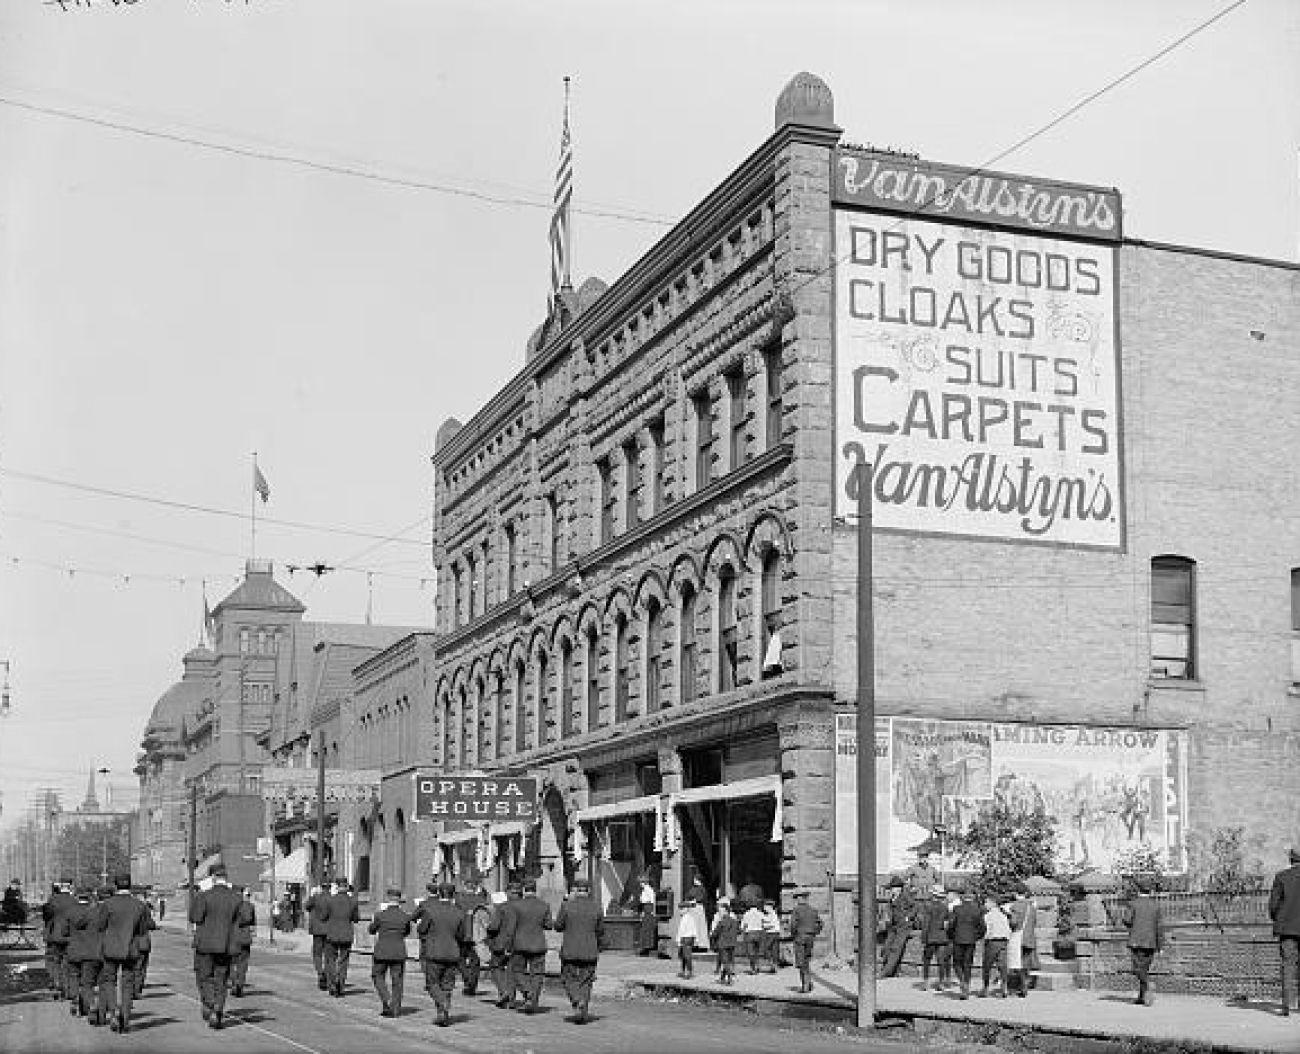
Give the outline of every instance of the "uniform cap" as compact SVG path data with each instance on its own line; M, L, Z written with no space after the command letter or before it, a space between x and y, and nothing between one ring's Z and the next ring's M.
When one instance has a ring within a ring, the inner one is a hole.
M574 892L586 892L590 891L591 885L588 879L582 878L576 878L571 885Z
M528 893L536 893L537 885L534 880L527 880L523 885L523 892Z
M441 885L435 881L429 881L426 885L426 891L432 894L438 894Z
M522 885L517 881L508 882L507 889L507 893L517 893L522 892Z
M793 893L793 897L800 899L806 898L810 896L810 890L806 889L796 889Z
M905 884L903 880L900 876L896 875L891 877L887 884L887 888L902 888Z
M441 897L448 898L454 896L456 890L453 882L442 882L438 888L438 892Z
M386 896L391 900L400 900L402 897L402 889L395 887L389 887L386 892Z

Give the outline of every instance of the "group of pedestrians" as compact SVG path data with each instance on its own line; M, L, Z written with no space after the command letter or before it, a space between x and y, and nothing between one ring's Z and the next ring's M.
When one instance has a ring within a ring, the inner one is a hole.
M151 947L150 931L157 928L145 894L132 891L129 875L116 876L113 890L82 888L73 894L71 881L56 882L42 910L48 977L56 1000L68 1000L70 1015L84 1017L91 1026L108 1026L113 1032L129 1033L133 1001L143 993Z
M475 881L458 893L453 882L430 882L427 896L409 912L402 907L402 890L391 887L367 929L375 936L371 978L381 1003L381 1017L400 1017L402 1009L408 936L417 935L425 987L435 1006L438 1026L450 1025L452 1000L458 977L467 996L476 995L481 971L475 918L486 915L481 929L491 956L488 966L497 991L496 1007L532 1014L539 1010L548 948L546 930L563 933L560 950L561 976L578 1024L587 1021L597 962L604 945L603 916L586 880L578 878L554 917L548 904L538 897L535 882L511 883L505 892L487 895ZM307 913L327 942L334 941L327 924L343 907L334 893L307 901ZM341 994L342 981L334 982L325 974L321 986Z

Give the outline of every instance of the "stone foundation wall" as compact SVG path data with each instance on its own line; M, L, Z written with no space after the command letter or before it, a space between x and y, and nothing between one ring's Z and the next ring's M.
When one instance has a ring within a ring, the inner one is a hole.
M1280 999L1279 957L1277 943L1265 927L1225 927L1221 933L1216 927L1167 927L1165 949L1155 957L1151 976L1157 992L1218 996L1244 996L1254 999ZM1081 966L1075 982L1079 987L1114 991L1137 990L1124 933L1108 932L1091 939L1079 939L1077 946Z

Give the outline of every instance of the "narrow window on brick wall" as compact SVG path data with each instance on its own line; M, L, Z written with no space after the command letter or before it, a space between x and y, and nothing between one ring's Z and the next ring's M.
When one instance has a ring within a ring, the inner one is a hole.
M513 703L513 710L515 750L521 752L527 749L525 708L526 704L526 683L527 677L525 664L520 662L516 665L515 678L515 687Z
M764 552L762 560L760 590L761 596L761 635L762 677L776 676L783 672L781 628L780 577L780 554L775 548L769 548Z
M474 721L477 738L475 757L480 765L491 756L490 749L490 724L488 708L487 684L481 677L477 682ZM403 713L403 741L406 742L409 732L406 728L405 716Z
M450 695L444 699L441 711L442 753L442 767L444 772L453 772L454 760L454 717L452 711L452 701Z
M462 687L459 696L459 721L458 768L463 769L471 767L474 762L472 754L474 743L474 718L471 699L466 688Z
M507 719L507 678L504 672L496 674L495 685L495 716L493 732L495 743L495 753L498 759L507 753L508 742L506 737Z
M629 714L630 682L629 639L628 627L626 617L620 614L615 619L615 722L627 721Z
M453 569L453 591L451 621L453 629L459 627L462 623L463 576L463 572L459 564L454 564Z
M665 504L665 426L662 417L650 422L649 428L650 452L650 488L651 496L649 513L652 517L663 511Z
M639 509L641 481L640 449L635 439L630 439L622 447L625 469L624 473L625 479L624 497L625 501L625 522L627 531L635 528L640 521Z
M733 471L742 466L745 460L745 394L746 380L742 370L735 370L726 374L726 383L728 395L729 461L728 469Z
M505 525L506 547L506 598L513 596L517 588L517 532L516 525L512 522Z
M553 492L547 496L547 528L549 547L549 570L551 574L557 573L561 565L561 536L560 513L560 499L558 493Z
M594 628L588 632L586 651L586 677L587 683L585 704L586 708L587 728L590 731L600 728L599 670L599 637Z
M1151 614L1151 675L1158 679L1193 679L1197 676L1195 640L1195 563L1187 558L1166 555L1155 557L1151 562L1152 609Z
M574 713L575 698L574 685L574 666L572 642L566 638L561 645L560 692L560 733L562 738L566 739L572 736L575 730Z
M766 398L765 419L766 447L770 449L780 444L782 436L782 386L781 351L779 345L767 349L764 355Z
M661 705L662 621L661 606L656 598L650 598L646 607L645 647L646 651L645 696L645 713L651 713L658 711Z
M491 552L490 539L485 538L482 544L480 565L481 569L481 603L482 609L485 613L492 604L491 594L489 590L490 582L490 570Z
M692 398L696 431L695 481L696 490L702 489L708 485L712 478L712 469L714 430L711 397L706 389Z
M728 566L720 570L718 580L718 648L719 662L718 687L721 692L733 690L738 684L738 637L736 621L736 577L733 569Z
M600 543L604 544L613 539L615 530L615 499L611 467L608 459L602 458L596 464L598 479L600 514Z
M465 614L467 622L472 621L477 614L477 570L475 557L471 554L466 554L466 607Z
M682 704L691 702L696 696L697 686L696 592L689 583L682 586L679 632L680 669L680 683L679 694Z
M250 647L250 631L246 628L241 628L239 636L239 649L240 655L248 655Z
M548 680L549 668L548 655L544 652L539 652L536 663L535 676L535 700L534 711L536 727L535 732L535 745L541 746L551 738L550 726L550 696Z
M1291 626L1292 630L1291 649L1291 679L1293 686L1300 687L1300 567L1290 569Z

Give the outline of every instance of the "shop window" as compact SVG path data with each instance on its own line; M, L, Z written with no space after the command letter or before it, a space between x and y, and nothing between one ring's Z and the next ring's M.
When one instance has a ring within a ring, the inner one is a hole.
M712 479L712 470L714 431L711 398L707 388L692 398L696 435L695 486L697 490L705 488Z
M572 642L565 638L561 646L560 693L561 697L560 732L562 738L567 739L573 735L575 730L574 715L574 667Z
M613 539L615 532L615 497L613 491L612 472L608 459L603 458L597 462L600 515L600 543L604 544Z
M622 449L624 463L625 485L625 529L630 530L636 527L640 521L639 508L641 477L640 451L635 438L627 440Z
M651 498L650 505L650 516L656 515L665 508L665 428L663 418L658 418L649 424L650 453L650 470L651 474L650 483Z
M646 650L645 703L645 713L652 713L660 710L662 647L662 614L661 607L657 599L652 598L647 602L646 613L645 646Z
M738 638L736 622L736 578L734 570L724 566L719 572L718 585L719 612L718 616L719 692L726 692L734 689L738 682Z
M764 358L766 397L765 419L766 447L770 449L780 444L782 436L782 387L781 350L779 344L765 352Z
M1196 678L1195 629L1195 562L1180 556L1158 556L1151 561L1151 673L1153 678L1189 680Z
M696 634L696 592L690 584L684 584L682 590L679 635L680 663L680 699L683 704L693 701L697 693L697 654L698 648Z
M629 714L630 682L629 637L626 617L620 614L615 621L615 722L627 721Z
M594 628L588 632L586 654L586 675L587 681L586 698L587 731L594 731L600 727L599 714L600 709L599 686L599 637Z
M728 397L729 459L729 470L733 471L743 465L745 458L745 386L746 380L743 372L738 369L725 375Z
M719 785L723 783L724 771L722 747L682 751L682 771L685 788L691 788Z

